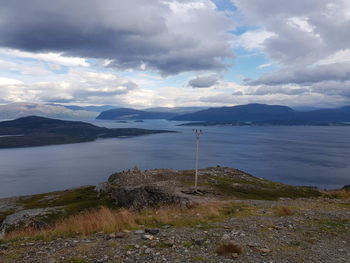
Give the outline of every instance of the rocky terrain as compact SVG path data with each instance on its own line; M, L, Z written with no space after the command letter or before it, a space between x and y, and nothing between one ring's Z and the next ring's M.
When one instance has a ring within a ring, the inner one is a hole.
M85 187L59 192L0 200L0 218L3 234L0 244L0 262L197 262L349 262L350 254L350 196L348 190L321 192L314 188L289 186L254 177L243 172L232 168L213 167L200 170L200 184L196 192L192 187L193 171L179 171L162 169L143 171L136 170L126 171L112 175L107 182L95 187Z

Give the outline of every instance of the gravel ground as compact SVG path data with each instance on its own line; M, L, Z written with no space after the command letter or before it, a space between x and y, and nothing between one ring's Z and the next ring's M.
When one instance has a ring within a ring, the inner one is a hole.
M192 228L175 228L170 226L146 231L142 229L136 231L108 234L98 233L87 237L61 238L47 242L42 241L30 242L21 241L0 245L0 263L21 262L48 262L52 263L61 262L81 263L86 262L203 262L279 263L288 262L329 263L334 262L345 263L350 262L350 202L345 200L317 199L299 199L297 200L263 201L237 201L244 203L250 207L252 212L229 218L228 220L204 226L199 225ZM242 248L242 254L228 252L230 253L221 256L217 255L216 250L221 244L231 242ZM273 211L275 206L295 208L295 214L287 216L276 215Z

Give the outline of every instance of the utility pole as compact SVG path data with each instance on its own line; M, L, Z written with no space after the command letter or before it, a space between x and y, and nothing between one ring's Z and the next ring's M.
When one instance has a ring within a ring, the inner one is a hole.
M196 137L196 150L195 167L195 190L197 193L198 176L198 168L199 152L199 139L201 134L204 133L201 131L203 130L193 129L193 131Z

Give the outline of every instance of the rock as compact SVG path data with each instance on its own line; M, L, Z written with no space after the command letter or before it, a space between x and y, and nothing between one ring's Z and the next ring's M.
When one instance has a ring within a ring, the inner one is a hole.
M110 188L110 184L109 186L108 182L105 182L97 184L94 190L98 193L99 196L102 192L103 193L109 192Z
M140 237L144 240L153 240L154 238L154 236L149 234L145 234Z
M61 211L56 208L40 208L36 209L23 210L10 215L5 218L0 228L0 237L10 230L15 229L21 227L31 227L39 229L47 226L47 223L45 221L50 215L59 213Z
M134 234L138 235L143 234L146 232L143 230L136 230L135 229Z
M225 241L229 241L231 238L228 234L224 234L221 239L221 240Z
M152 253L152 249L148 248L146 248L144 252L145 254L149 254Z
M175 242L173 239L169 239L164 241L163 242L165 246L167 246L171 247L174 246Z
M0 244L0 250L5 250L9 248L10 247L6 244Z
M116 238L116 234L114 233L110 233L112 234L109 234L107 239L112 239Z
M258 248L257 250L262 253L270 253L273 251L271 249L265 248Z
M158 229L147 229L149 228L145 229L145 233L152 234L150 235L155 235L159 233L160 230Z
M157 184L130 186L115 187L111 191L111 197L115 200L116 204L123 207L135 209L139 210L145 207L149 207L158 205L163 204L180 204L180 205L189 203L189 199L176 193L175 188L164 185L157 183Z
M239 257L239 254L237 253L233 253L231 254L232 258L234 258L235 259Z
M120 238L118 239L127 238L128 237L128 233L123 232L119 232L115 234L115 238Z

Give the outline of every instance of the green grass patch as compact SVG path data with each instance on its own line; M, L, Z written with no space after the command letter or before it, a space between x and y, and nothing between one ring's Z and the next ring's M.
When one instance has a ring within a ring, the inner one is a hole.
M52 223L58 220L66 217L80 212L86 210L97 208L103 206L113 208L115 206L111 198L107 194L98 196L94 190L94 186L87 186L68 190L41 194L35 195L28 197L24 197L16 202L21 205L26 209L46 208L59 207L58 213L53 213L47 216L44 222Z
M315 220L315 223L319 226L320 230L325 231L323 232L349 233L350 233L350 220L348 219L323 219L321 220Z

